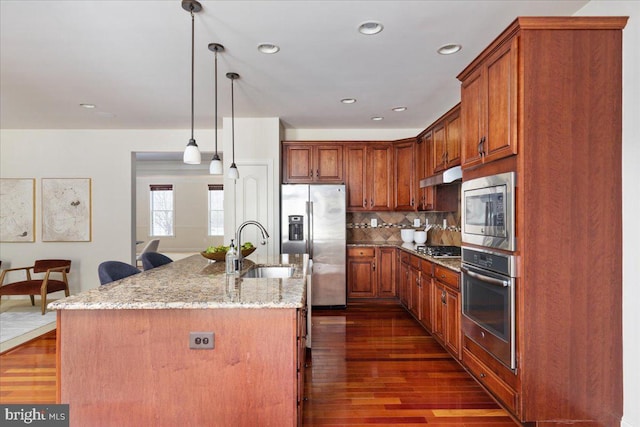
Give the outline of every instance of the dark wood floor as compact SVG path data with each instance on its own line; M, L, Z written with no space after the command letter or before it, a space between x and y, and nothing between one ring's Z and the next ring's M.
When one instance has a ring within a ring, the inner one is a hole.
M518 426L509 417L475 381L403 308L396 304L375 305L350 303L347 310L313 311L312 358L306 377L304 426L379 426L383 425L420 426Z
M395 304L353 304L346 310L313 310L313 348L306 377L304 416L304 426L421 426L427 424L432 427L453 426L513 427L517 426L491 398L424 330L404 309ZM55 403L55 330L35 340L0 355L0 403Z

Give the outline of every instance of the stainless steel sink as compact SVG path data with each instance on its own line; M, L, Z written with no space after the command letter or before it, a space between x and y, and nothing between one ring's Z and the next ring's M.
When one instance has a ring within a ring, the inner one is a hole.
M246 271L241 277L248 278L287 278L292 277L295 269L293 266L255 266Z

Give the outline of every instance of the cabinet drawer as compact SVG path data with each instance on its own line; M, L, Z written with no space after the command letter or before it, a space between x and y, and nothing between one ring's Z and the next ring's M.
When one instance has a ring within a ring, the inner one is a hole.
M459 273L456 272L442 266L436 265L434 269L434 277L439 281L450 286L451 288L459 289Z
M463 363L477 380L485 386L492 394L496 398L508 408L513 414L518 415L516 410L517 404L518 394L495 374L490 370L471 353L465 348L463 351Z
M350 257L373 257L375 253L375 248L373 247L353 247L347 249L347 256Z

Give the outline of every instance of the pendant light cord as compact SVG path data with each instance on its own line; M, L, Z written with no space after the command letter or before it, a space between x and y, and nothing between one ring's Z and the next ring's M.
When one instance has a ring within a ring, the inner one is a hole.
M193 5L191 5L190 10L191 17L192 21L192 30L191 39L192 43L191 58L191 140L195 139L194 138L194 22Z
M215 85L214 108L214 119L215 123L214 127L215 129L215 154L214 159L218 154L218 128L217 126L218 108L217 90L218 84L217 76L218 72L218 59L217 57L218 53L217 49L214 53L215 74L214 79Z
M235 142L234 131L235 127L234 122L234 77L230 80L232 81L231 86L231 95L232 107L231 105L232 111L232 163L235 164Z

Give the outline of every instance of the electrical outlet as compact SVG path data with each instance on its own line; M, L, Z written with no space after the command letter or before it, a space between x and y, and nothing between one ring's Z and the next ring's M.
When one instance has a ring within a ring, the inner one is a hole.
M215 349L215 337L213 332L190 332L189 337L189 349Z

